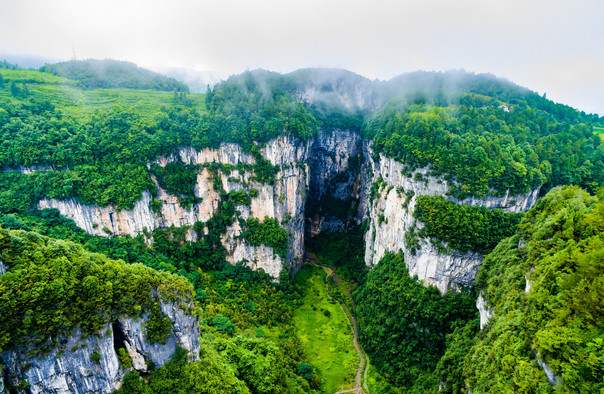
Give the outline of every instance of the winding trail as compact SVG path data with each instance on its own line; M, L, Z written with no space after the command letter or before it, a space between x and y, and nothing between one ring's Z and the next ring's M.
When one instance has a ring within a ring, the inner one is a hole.
M334 298L347 318L353 332L353 342L356 350L359 357L360 361L355 380L354 388L337 392L334 394L348 393L370 394L367 385L367 373L369 366L369 360L359 343L355 311L355 306L350 289L350 284L337 277L337 269L323 264L313 253L306 252L306 260L312 262L314 265L322 267L326 273L327 278L331 277L338 283L343 285L346 291L352 306L352 314L345 302L341 302ZM325 286L330 286L327 282ZM329 288L328 293L329 296Z

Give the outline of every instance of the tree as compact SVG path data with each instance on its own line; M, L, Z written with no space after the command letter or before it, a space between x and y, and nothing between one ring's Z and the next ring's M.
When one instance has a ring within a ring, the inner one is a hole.
M11 94L15 97L19 96L21 93L21 92L18 86L16 85L14 81L12 81L11 86Z

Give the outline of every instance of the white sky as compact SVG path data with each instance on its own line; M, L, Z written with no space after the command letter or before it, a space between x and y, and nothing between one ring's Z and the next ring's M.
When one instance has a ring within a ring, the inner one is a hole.
M131 61L146 67L177 67L215 71L226 75L257 68L286 72L299 68L316 66L345 68L371 78L388 79L401 73L418 70L445 70L462 68L473 72L490 72L541 93L546 92L549 98L588 112L604 113L604 0L345 0L266 0L158 1L100 0L0 0L0 53L31 54L68 60L75 48L77 58L111 58Z

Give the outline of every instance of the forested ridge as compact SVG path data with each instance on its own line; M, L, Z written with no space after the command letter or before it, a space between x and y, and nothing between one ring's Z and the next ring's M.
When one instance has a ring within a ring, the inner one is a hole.
M189 92L189 88L183 83L176 80L148 70L139 67L132 63L107 59L101 60L89 59L87 60L73 60L66 62L52 64L48 64L40 68L41 71L76 81L84 88L124 88L145 89L167 91Z
M413 217L422 225L407 232L409 245L429 239L441 253L474 251L486 256L474 287L444 294L410 276L402 254L388 254L368 273L363 257L366 225L347 226L340 232L327 232L307 241L308 248L358 286L354 291L360 339L380 377L378 392L448 392L547 391L594 392L602 389L603 353L602 286L604 145L596 131L604 119L553 102L529 90L491 76L456 72L407 74L389 81L372 81L342 70L300 70L286 75L258 70L234 76L201 94L189 94L185 85L126 63L87 61L48 65L37 71L0 64L0 260L8 269L0 278L0 352L21 345L54 346L52 340L77 328L93 335L104 322L120 314L137 316L154 304L153 289L159 288L191 305L201 318L201 360L190 363L180 349L163 368L143 374L133 370L125 377L121 392L322 392L324 371L309 362L294 325L294 312L309 289L293 283L285 268L277 281L262 271L227 263L223 239L229 226L238 226L247 245L266 245L284 260L291 240L286 227L291 217L242 218L259 192L250 184L275 185L284 169L261 156L261 147L275 138L289 136L294 143L307 143L321 131L348 129L371 141L374 160L381 154L404 163L403 175L411 177L417 168L428 168L428 175L449 181L448 195L458 198L522 194L541 187L542 195L556 185L579 185L553 189L528 213L516 214L455 204L440 196L419 196ZM121 210L132 209L146 191L151 195L150 211L161 216L160 188L177 197L181 208L189 209L203 200L194 191L201 171L208 171L212 189L219 198L210 219L188 225L149 229L136 236L92 236L52 209L37 210L40 199L69 200ZM218 148L225 143L236 143L253 159L252 164L186 164L177 158L158 164L181 148ZM476 297L481 293L494 313L488 325L479 331ZM250 173L249 183L239 180L241 188L227 192L222 183L236 173ZM548 382L540 363L545 362L556 375L557 387ZM356 88L367 93L358 104L351 98ZM162 325L149 339L162 341Z
M473 292L448 293L442 297L434 287L424 287L409 276L402 254L387 254L367 276L366 285L357 297L361 340L372 360L391 386L385 390L408 392L499 392L597 392L602 389L604 324L602 303L604 292L604 206L601 193L594 197L577 186L553 189L522 217L515 234L502 240L485 259L476 278L476 292L485 297L489 308L494 314L483 329L479 330ZM555 374L549 382L541 362Z

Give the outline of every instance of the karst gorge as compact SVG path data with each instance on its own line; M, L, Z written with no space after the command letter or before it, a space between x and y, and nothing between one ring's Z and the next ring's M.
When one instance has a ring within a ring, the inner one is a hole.
M433 392L595 392L604 389L604 243L604 119L549 100L531 91L490 75L457 71L408 73L387 81L373 81L341 69L303 69L285 75L257 69L233 76L201 93L190 93L185 84L127 63L107 60L62 62L31 71L4 62L0 77L0 392L140 392L277 393L346 391L372 393Z

